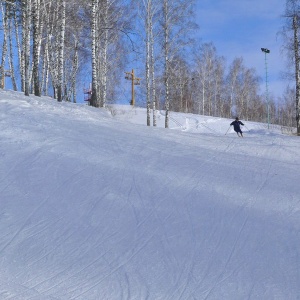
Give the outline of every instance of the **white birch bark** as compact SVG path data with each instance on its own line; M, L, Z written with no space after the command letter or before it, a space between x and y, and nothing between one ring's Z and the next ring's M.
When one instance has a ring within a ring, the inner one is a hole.
M58 44L59 42L58 57L58 79L57 94L57 98L58 102L62 102L63 98L64 78L64 48L65 36L66 16L65 11L66 7L66 3L65 0L61 0L60 3L60 22L59 39Z
M58 28L57 21L55 21L59 19L59 12L58 14L59 7L57 4L53 5L50 1L47 5L42 1L43 9L44 13L45 11L45 16L44 20L46 25L44 26L45 30L44 47L44 61L43 65L42 78L43 86L42 88L44 95L48 95L48 91L50 86L50 77L51 81L53 90L53 97L56 98L56 92L58 84L58 36L54 33L58 32Z
M96 32L97 28L97 18L98 0L92 0L91 5L91 38L92 58L92 92L90 104L95 107L99 106L97 94L97 64L98 66L96 54L97 44Z
M40 8L40 1L38 0L32 0L32 13L33 33L33 68L32 70L33 74L34 94L36 96L41 96L40 88L39 69L39 58L40 38L39 14Z
M164 0L163 5L164 25L164 74L165 94L165 128L169 128L169 105L170 107L169 98L169 33L170 29L169 26L170 26L169 21L169 0Z
M41 83L41 91L44 93L42 94L46 96L48 95L49 81L49 58L48 43L45 43L45 46L43 58L42 72L41 77L42 78Z
M25 57L26 45L26 2L22 2L21 8L22 12L22 23L21 40L21 44L20 42L21 48L20 46L21 51L21 55L19 61L20 61L20 65L21 83L21 91L25 93L25 81L26 77L25 70L25 61L26 55ZM17 24L16 27L18 26Z
M24 77L24 94L29 97L30 91L30 48L31 28L31 0L27 0L24 4L24 32L23 36L24 52L24 72L25 76Z
M150 117L150 108L151 98L150 100L151 94L151 89L150 72L151 54L150 52L151 46L150 42L151 18L152 0L147 0L145 4L146 14L146 20L145 24L146 34L146 83L147 103L147 126L151 126Z
M300 70L299 63L300 65L299 50L298 30L298 16L294 13L293 20L294 40L294 47L295 67L295 72L296 92L296 119L297 135L300 136L300 123L299 125L300 117L300 109L299 105L300 91Z
M5 65L7 53L7 36L8 32L7 23L7 17L6 12L4 9L3 3L1 1L0 3L1 11L3 18L3 33L2 52L0 68L0 88L2 88L3 89L5 85Z
M101 94L100 107L104 107L106 106L107 98L107 94L108 64L108 54L109 34L108 30L109 26L109 12L111 4L108 0L103 0L101 7L102 17L101 24L102 22L103 30L103 46L101 50L102 53L101 58Z
M77 73L79 68L78 48L78 42L76 39L75 44L75 51L73 65L74 70L71 84L72 88L73 98L73 102L76 103L77 101L76 82Z
M153 107L152 105L153 113L153 126L157 126L157 109L156 92L156 88L155 69L154 48L154 42L153 27L153 23L151 19L150 28L150 48L151 62L150 64L151 68L152 86L152 95Z

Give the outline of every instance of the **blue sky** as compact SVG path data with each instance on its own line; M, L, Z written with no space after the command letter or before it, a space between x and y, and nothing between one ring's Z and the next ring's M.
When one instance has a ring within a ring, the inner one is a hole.
M286 67L286 61L282 51L283 40L277 35L285 21L283 17L285 6L285 0L207 0L197 0L197 22L200 27L199 35L203 42L212 42L216 47L218 54L226 58L228 64L232 62L235 57L243 57L245 65L250 68L255 68L258 75L262 77L264 81L261 84L261 92L265 92L265 55L260 48L268 48L271 52L267 54L269 95L280 96L289 82L281 78L281 72L285 71Z

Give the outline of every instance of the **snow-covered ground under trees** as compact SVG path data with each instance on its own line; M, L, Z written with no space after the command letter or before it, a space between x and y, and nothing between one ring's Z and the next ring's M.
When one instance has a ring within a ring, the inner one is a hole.
M88 300L179 300L183 299L232 300L300 299L300 137L283 135L278 127L272 126L269 131L265 124L245 122L244 138L240 138L231 130L225 135L231 120L187 114L171 113L170 129L164 129L164 112L158 112L158 127L146 127L146 109L115 105L108 110L69 103L59 103L50 98L26 97L20 93L0 90L0 299L25 300L75 299Z

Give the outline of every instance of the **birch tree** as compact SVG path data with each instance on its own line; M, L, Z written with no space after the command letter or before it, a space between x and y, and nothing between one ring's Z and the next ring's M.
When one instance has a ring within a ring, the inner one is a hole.
M159 9L160 5L157 0L143 0L142 2L138 1L137 2L140 12L139 14L142 20L142 23L145 34L144 42L145 50L145 71L146 93L146 98L147 120L147 126L151 126L151 106L153 111L153 126L156 126L156 108L155 97L156 93L155 88L155 53L154 55L155 47L155 37L154 28L155 16L157 18L157 13ZM140 34L143 36L143 33Z
M253 106L252 99L255 99L258 94L259 88L259 78L256 74L255 70L252 68L248 69L250 68L243 67L241 71L240 77L239 84L237 88L237 96L236 103L239 113L240 111L239 117L244 119L249 120L249 113L251 109L255 109Z
M164 32L164 76L165 98L165 128L169 128L169 108L170 104L169 93L169 87L170 65L170 48L169 50L170 44L169 46L170 40L170 19L169 4L169 0L163 0L163 6L164 26L163 24Z
M218 57L215 46L211 43L205 43L197 47L195 52L193 56L194 68L194 82L197 92L195 100L197 103L196 113L201 114L212 115L216 110L217 95L221 88L220 85L223 81L222 59Z
M284 38L285 45L284 46L287 54L289 66L293 69L295 84L295 116L297 132L297 135L300 136L300 104L299 100L300 96L300 67L299 44L299 23L300 5L299 0L287 0L286 3L285 15L287 23L283 28L282 32L281 32Z
M215 61L214 68L213 88L214 98L214 113L213 111L214 116L220 116L224 115L224 103L223 99L224 95L224 89L225 83L224 85L225 64L225 58L223 57L217 57Z
M23 44L24 68L24 94L29 97L30 91L30 60L31 54L30 50L31 30L31 0L27 0L27 1L22 2L22 11L23 19L22 26L23 24L22 37Z
M212 92L214 79L213 76L214 66L216 58L216 49L212 43L204 43L199 50L195 55L196 71L197 75L195 78L196 82L199 81L200 85L200 89L198 99L198 114L210 114L211 103L212 99Z
M153 19L151 19L150 24L150 49L150 71L152 82L152 97L153 121L153 126L157 126L157 109L156 90L156 86L155 67L154 48L154 34L153 23Z
M7 16L6 9L3 7L7 4L0 2L1 13L3 18L3 33L2 52L1 58L0 73L0 86L3 90L4 87L5 79L5 65L7 53L7 33L8 35Z
M141 38L142 43L140 49L141 55L144 62L145 70L145 80L142 81L145 82L146 96L146 107L147 115L146 122L147 126L151 126L151 107L153 112L153 126L157 126L156 119L156 90L155 67L156 58L155 55L155 51L157 48L155 44L156 37L155 28L154 28L156 24L156 28L159 20L158 13L161 7L161 4L159 0L134 0L133 3L138 9L138 15L140 19L136 26L136 30Z
M41 96L40 88L39 71L39 58L40 38L40 26L39 22L40 6L40 0L32 0L32 8L33 38L33 68L32 73L33 71L34 91L34 95L37 96Z
M190 107L190 101L191 95L189 89L192 81L187 62L179 56L173 58L171 65L170 80L172 84L172 88L170 94L172 101L170 104L170 109L173 111L184 112L188 112L188 108Z
M95 107L99 107L98 97L97 92L97 78L98 80L97 71L97 55L96 57L97 51L97 41L96 37L97 37L96 33L97 29L97 13L99 0L92 0L91 3L91 36L92 64L92 92L90 104Z
M238 93L238 88L240 83L239 78L240 80L240 75L242 71L243 65L243 61L242 57L240 57L234 59L230 67L228 76L227 77L228 88L229 100L229 114L225 117L234 117L238 115L239 113L237 105Z
M13 20L14 34L15 42L17 49L16 51L18 59L19 66L17 71L16 69L16 73L18 71L20 75L21 87L21 91L25 92L24 91L24 67L23 69L24 64L22 52L22 49L20 37L19 22L19 18L17 14L21 11L20 6L21 4L17 1L13 7ZM15 71L15 70L12 73L14 77ZM14 60L12 60L12 64L14 64ZM14 68L17 69L17 68L18 67ZM14 53L15 55L15 50Z
M300 136L300 126L299 122L300 114L299 116L300 110L299 104L300 90L300 72L299 74L300 68L299 48L298 29L298 19L299 19L297 14L293 14L293 21L294 41L294 46L295 66L295 75L296 95L296 119L297 135Z
M66 10L66 4L65 0L61 0L59 1L60 7L59 12L60 12L59 16L60 24L59 32L58 45L58 78L57 95L57 99L60 103L63 99L64 76L64 51L65 45L64 47L65 37L66 16L65 12Z
M151 92L151 81L150 77L151 59L151 49L152 51L151 42L151 34L152 14L152 0L146 0L148 1L143 1L146 11L146 18L145 22L146 36L146 81L147 101L147 126L151 126L150 115L150 108L151 98L150 100Z
M96 41L97 42L98 72L98 90L99 106L102 107L106 106L107 99L109 75L111 67L118 58L114 50L114 55L110 55L110 52L119 39L119 36L122 31L123 23L122 16L122 12L123 8L118 0L101 0L99 6L97 22L98 26ZM122 47L121 46L120 51L121 52Z
M280 124L291 128L295 128L296 124L296 121L294 117L295 109L294 107L296 99L295 98L295 89L288 86L284 92L283 94L283 98L279 105L278 122Z
M99 64L100 74L98 74L101 85L100 88L101 88L99 92L100 96L100 107L105 107L107 99L107 81L108 63L107 58L108 60L108 55L109 31L108 26L109 28L110 15L109 17L110 11L110 6L114 3L107 0L102 0L101 9L100 19L99 22L103 28L102 30L100 29L101 34L98 38L103 39L99 41L100 46L99 49L101 52L101 57L99 60Z
M169 127L170 94L170 85L171 63L174 57L179 54L184 47L188 44L188 32L196 27L192 21L193 12L192 9L194 1L167 0L163 0L163 15L162 19L163 36L164 69L164 77L165 99L165 128Z

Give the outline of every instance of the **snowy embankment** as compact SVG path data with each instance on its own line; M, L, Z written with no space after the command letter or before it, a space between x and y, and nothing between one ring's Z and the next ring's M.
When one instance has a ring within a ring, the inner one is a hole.
M29 300L59 299L110 300L135 299L139 300L210 299L300 299L300 187L299 183L300 141L298 137L284 136L274 128L269 132L264 125L246 122L245 139L239 138L231 130L225 135L231 120L171 113L170 130L143 126L146 120L145 110L114 106L111 111L67 103L59 103L49 98L25 97L19 93L0 90L0 299ZM159 113L159 126L163 124L163 114Z

